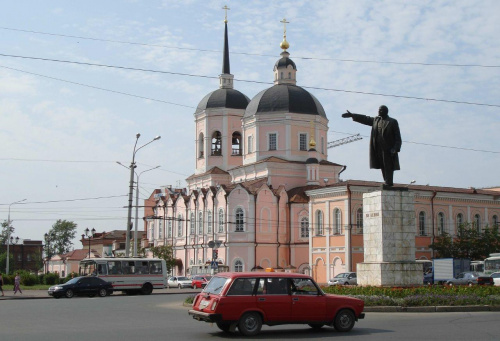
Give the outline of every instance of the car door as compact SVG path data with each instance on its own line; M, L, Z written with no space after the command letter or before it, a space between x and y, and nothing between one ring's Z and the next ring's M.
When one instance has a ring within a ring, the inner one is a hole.
M83 278L77 283L75 293L82 295L86 295L92 292L91 289L91 283L92 277L87 277Z
M287 288L288 282L287 278L271 277L273 278L260 278L258 284L256 295L257 303L257 307L263 311L265 316L265 321L271 321L278 322L291 321L292 318L291 313L291 297Z
M291 292L292 306L291 304L292 320L295 322L311 322L326 321L326 296L324 296L311 279L301 280L293 279L291 285Z

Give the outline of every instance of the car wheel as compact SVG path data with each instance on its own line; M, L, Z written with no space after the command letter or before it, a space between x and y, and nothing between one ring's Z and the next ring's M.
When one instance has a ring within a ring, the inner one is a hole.
M252 336L256 335L260 332L262 325L262 320L261 316L257 313L253 312L249 312L244 314L241 318L238 323L238 328L241 334L247 336Z
M102 289L99 289L98 293L100 297L104 297L107 296L107 290L104 288L100 288Z
M153 290L153 286L149 283L145 283L141 289L141 293L144 295L149 295L151 294Z
M229 330L231 326L231 324L227 322L216 322L217 327L224 332L229 332Z
M73 290L69 289L68 289L65 294L65 295L67 298L71 298L75 295L74 294Z
M324 325L325 324L308 324L310 327L316 330L317 330L321 329Z
M340 311L339 311L336 316L334 322L334 327L337 331L342 332L346 332L350 331L353 327L355 323L355 318L354 313L350 310L344 309Z

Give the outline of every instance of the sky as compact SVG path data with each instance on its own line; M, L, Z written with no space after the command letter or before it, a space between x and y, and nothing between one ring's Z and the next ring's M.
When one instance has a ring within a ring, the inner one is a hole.
M77 223L77 237L87 228L100 232L126 228L130 166L137 132L141 134L137 147L162 137L137 151L136 158L141 200L147 198L154 189L164 186L185 187L185 178L194 173L195 163L194 111L200 99L218 88L218 77L221 72L225 11L221 8L227 5L231 72L234 76L234 87L251 98L272 85L274 64L280 57L284 17L289 22L286 27L290 57L297 65L297 83L316 96L325 108L329 122L329 142L357 134L364 136L362 140L329 149L328 160L346 166L341 179L382 181L380 171L368 169L368 139L370 128L340 117L346 110L375 117L381 104L388 106L390 116L398 120L403 141L400 157L401 170L395 173L395 183L468 188L499 187L500 146L500 26L498 22L500 2L495 0L369 1L336 0L326 1L113 0L57 1L20 0L3 3L0 19L0 222L8 219L9 207L15 238L41 240L59 218ZM75 237L74 248L81 248L81 243Z

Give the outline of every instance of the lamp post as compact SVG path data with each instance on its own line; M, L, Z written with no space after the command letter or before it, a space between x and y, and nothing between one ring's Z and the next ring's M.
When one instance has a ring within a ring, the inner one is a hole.
M10 204L9 205L8 213L8 217L7 240L7 248L6 267L6 273L8 276L9 272L9 245L11 237L11 229L10 210L12 205L20 203L25 201L28 199L22 199L24 200L17 201Z
M85 240L85 236L87 236L89 248L89 260L91 257L91 245L90 241L93 237L96 232L95 228L92 228L92 230L89 230L89 228L87 228L83 231L85 231L85 234L82 234L82 240Z
M152 140L138 148L136 148L137 144L140 134L136 134L136 139L133 152L133 155L130 167L129 193L129 202L128 209L126 241L125 248L126 246L125 255L128 258L130 253L129 247L130 249L130 231L132 223L132 219L131 217L132 213L133 195L134 183L133 179L134 175L134 170L136 167L135 160L135 156L138 151L142 148L151 143L161 138L161 136L157 136Z

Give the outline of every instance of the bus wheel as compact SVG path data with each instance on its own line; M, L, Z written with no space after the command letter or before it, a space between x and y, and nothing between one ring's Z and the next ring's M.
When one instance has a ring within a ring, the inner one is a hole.
M152 285L149 283L145 283L142 288L141 291L142 294L145 295L150 295L152 293L153 289Z

